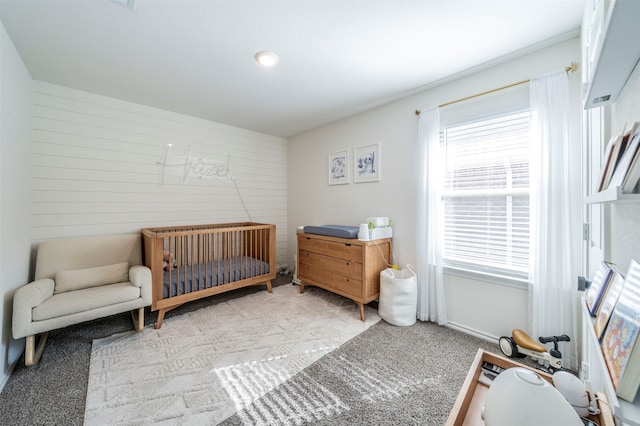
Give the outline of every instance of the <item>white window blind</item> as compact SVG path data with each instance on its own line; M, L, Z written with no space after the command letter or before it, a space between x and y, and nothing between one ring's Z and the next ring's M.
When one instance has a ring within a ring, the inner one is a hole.
M443 259L446 266L516 278L527 278L529 257L529 110L516 112L442 128L441 141L446 147L446 172L443 191L444 223L444 236Z

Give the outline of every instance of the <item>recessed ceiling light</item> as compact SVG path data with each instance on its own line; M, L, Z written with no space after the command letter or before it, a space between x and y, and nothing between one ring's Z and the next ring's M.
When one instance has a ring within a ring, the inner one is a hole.
M267 51L261 51L257 53L256 52L255 58L258 63L264 66L270 67L271 66L275 65L278 61L278 57L275 53Z

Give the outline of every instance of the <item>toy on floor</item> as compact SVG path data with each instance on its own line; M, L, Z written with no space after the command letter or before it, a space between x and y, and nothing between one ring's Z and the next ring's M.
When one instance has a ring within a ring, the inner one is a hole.
M545 337L539 337L540 344L530 338L527 333L519 329L513 329L511 337L505 336L500 337L499 342L500 349L507 357L512 358L529 356L536 359L548 362L551 369L560 370L561 368L562 357L561 353L558 349L558 342L563 341L569 342L570 338L566 335ZM547 348L541 344L554 343L554 348L547 352Z

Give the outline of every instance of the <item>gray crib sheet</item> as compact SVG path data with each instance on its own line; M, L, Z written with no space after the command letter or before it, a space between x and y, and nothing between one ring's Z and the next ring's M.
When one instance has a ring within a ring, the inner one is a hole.
M269 263L252 257L242 256L192 265L182 266L168 271L164 271L164 298L172 297L205 289L269 273L270 269Z

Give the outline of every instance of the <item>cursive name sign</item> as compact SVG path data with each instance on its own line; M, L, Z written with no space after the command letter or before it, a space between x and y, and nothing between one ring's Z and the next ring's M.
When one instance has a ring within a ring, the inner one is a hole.
M230 156L226 160L220 161L208 160L200 158L194 158L191 154L191 146L189 146L185 156L181 156L169 155L171 147L168 144L163 151L162 160L156 163L161 166L161 176L163 185L166 175L180 176L182 184L186 183L189 178L223 179L228 183L235 179L229 168Z

